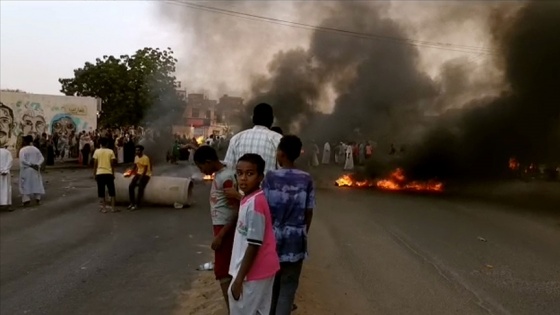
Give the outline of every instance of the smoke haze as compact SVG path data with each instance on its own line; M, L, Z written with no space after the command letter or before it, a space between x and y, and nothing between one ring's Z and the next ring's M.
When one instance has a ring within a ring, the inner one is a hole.
M305 46L312 32L304 30L256 21L254 19L234 17L201 10L197 10L184 6L184 1L175 1L171 2L157 2L158 13L166 23L173 27L180 36L182 42L175 48L179 59L178 76L191 91L204 92L214 98L223 94L242 95L246 96L253 77L261 75L273 55L283 48L290 47ZM308 23L317 23L323 10L317 10L312 3L302 3L286 1L199 1L194 4L265 16L273 16L289 20L294 16L305 16ZM325 10L329 7L324 5Z
M473 100L466 109L453 115L447 114L448 121L435 128L409 159L409 169L417 176L426 177L430 176L451 177L481 177L498 175L506 169L508 157L514 156L523 163L558 163L560 159L560 96L557 90L560 85L560 4L530 2L512 15L496 19L492 28L498 54L498 63L504 67L505 79L509 89L497 97Z
M307 139L326 140L374 140L382 147L391 143L407 143L410 147L405 167L416 177L464 177L468 175L490 175L507 166L507 159L513 155L524 161L545 162L558 161L560 142L560 99L555 90L560 86L560 11L559 3L515 2L421 2L268 2L237 1L228 3L211 2L211 6L327 27L395 38L416 38L433 42L454 43L444 49L428 48L432 44L405 43L316 30L312 32L233 17L161 4L161 11L191 37L181 49L187 53L184 68L189 88L215 90L214 94L239 92L248 98L247 122L253 105L264 101L273 105L278 125Z

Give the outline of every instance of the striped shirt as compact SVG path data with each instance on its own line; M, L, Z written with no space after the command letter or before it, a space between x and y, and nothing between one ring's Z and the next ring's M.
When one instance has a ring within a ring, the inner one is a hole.
M235 135L231 138L224 162L231 168L235 168L236 165L239 158L245 154L252 153L260 155L265 160L265 175L268 171L277 169L276 151L282 135L263 126L255 126L251 129L245 130Z

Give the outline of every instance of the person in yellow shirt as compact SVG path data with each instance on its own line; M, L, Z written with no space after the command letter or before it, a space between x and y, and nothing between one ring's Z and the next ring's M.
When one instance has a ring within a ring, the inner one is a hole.
M132 211L136 210L141 202L144 194L144 191L152 175L152 165L150 160L148 156L144 154L144 147L141 145L136 145L136 156L134 162L134 166L133 173L135 174L129 186L129 194L130 204L128 208L131 212ZM138 186L138 194L136 198L135 194L135 190Z
M100 148L95 151L93 155L94 164L93 173L95 179L96 179L98 191L98 196L100 199L100 210L103 214L107 212L106 207L105 188L107 188L110 199L111 207L111 212L119 212L115 207L115 195L114 172L114 167L116 160L113 150L108 149L108 138L102 138L99 140Z

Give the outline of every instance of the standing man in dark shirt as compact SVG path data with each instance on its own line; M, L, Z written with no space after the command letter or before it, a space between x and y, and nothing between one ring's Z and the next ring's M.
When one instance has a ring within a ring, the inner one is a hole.
M107 133L108 144L107 148L112 150L115 151L115 141L114 137L111 132L110 129Z
M52 135L52 140L55 152L55 157L59 157L60 153L58 149L59 137L59 135L57 131L54 131Z

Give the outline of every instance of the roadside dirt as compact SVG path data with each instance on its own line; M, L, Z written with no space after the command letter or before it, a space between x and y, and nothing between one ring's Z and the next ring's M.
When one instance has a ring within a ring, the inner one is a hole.
M200 272L200 273L196 280L193 281L190 289L180 295L177 308L173 313L173 315L194 315L198 314L219 315L227 315L227 311L218 284L214 278L214 275L212 271Z
M214 278L213 272L200 272L198 278L192 282L190 289L180 294L177 307L172 315L227 315L227 311L218 284ZM292 313L298 315L308 315L329 314L321 301L323 301L321 297L322 291L320 287L320 271L312 266L305 266L301 277L299 291L296 297L296 302L298 309Z

